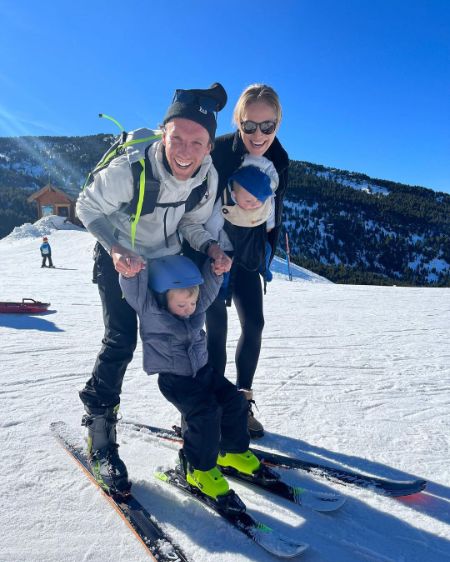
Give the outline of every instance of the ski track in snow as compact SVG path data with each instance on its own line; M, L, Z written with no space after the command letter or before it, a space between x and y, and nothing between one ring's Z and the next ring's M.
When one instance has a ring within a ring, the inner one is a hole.
M301 558L306 562L444 562L450 560L450 349L450 289L434 289L331 285L303 272L293 283L277 272L265 298L266 329L254 389L260 418L268 433L256 446L392 478L424 477L430 480L426 493L396 500L376 495L369 491L331 484L299 471L284 471L288 482L324 491L338 491L348 497L345 506L335 514L319 514L232 482L253 515L284 534L312 545ZM0 422L3 456L0 502L0 562L147 561L149 556L107 502L51 437L49 423L62 418L83 438L80 420L83 411L77 394L91 372L103 333L99 296L91 280L93 238L83 231L51 231L50 238L55 264L63 269L40 269L39 238L25 231L22 237L0 240L0 258L3 268L0 283L0 300L19 300L24 296L51 303L49 314L38 316L0 315L2 373ZM174 465L177 451L122 427L120 431L121 451L134 482L135 494L179 543L192 562L271 562L275 560L199 504L154 480L154 471ZM179 420L176 410L160 396L155 377L147 377L141 370L142 355L139 347L125 377L122 407L124 417L168 428ZM234 381L233 355L239 334L236 313L230 310L227 375Z

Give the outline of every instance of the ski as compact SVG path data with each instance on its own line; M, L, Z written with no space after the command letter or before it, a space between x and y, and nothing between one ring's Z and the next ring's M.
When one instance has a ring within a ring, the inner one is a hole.
M303 507L309 508L319 512L330 512L335 511L342 507L347 499L338 494L318 492L300 487L293 486L283 481L281 475L262 463L260 468L254 475L247 475L237 471L230 467L217 466L225 475L247 484L260 488Z
M310 473L314 476L322 478L332 482L344 485L352 485L368 489L379 494L392 497L401 497L419 493L425 489L427 481L423 479L405 480L398 480L386 479L341 468L334 467L319 463L257 449L252 447L251 451L266 465L287 469L298 469ZM174 425L174 429L166 429L131 421L122 420L121 423L137 431L143 430L159 439L181 444L182 440L180 429Z
M84 451L73 439L65 422L60 421L51 423L50 427L54 436L63 448L102 492L105 497L144 546L147 552L155 562L188 562L187 558L178 546L176 546L168 534L155 522L154 518L136 498L130 493L123 495L110 495L102 489L92 475L87 457Z
M210 498L194 487L189 484L178 470L171 469L163 472L159 472L155 474L158 479L175 487L217 513L235 528L248 537L269 553L280 558L293 558L305 552L309 545L305 543L298 542L286 537L262 523L256 520L248 513L242 500L232 490L224 496L219 496L217 500Z
M339 484L348 485L353 485L361 488L365 488L382 495L393 497L402 497L418 493L424 490L427 484L426 480L421 479L409 480L395 480L382 478L349 470L342 468L338 468L319 463L310 462L305 460L259 450L252 449L255 455L263 462L267 465L279 467L287 469L297 469L305 471L313 475Z
M281 475L262 463L260 468L254 475L248 475L241 473L230 467L217 466L225 475L249 485L264 490L303 507L309 508L319 512L330 512L335 511L342 507L346 500L342 495L335 493L320 492L302 487L293 486L284 481ZM177 438L175 441L169 440L178 446L182 444L181 440Z

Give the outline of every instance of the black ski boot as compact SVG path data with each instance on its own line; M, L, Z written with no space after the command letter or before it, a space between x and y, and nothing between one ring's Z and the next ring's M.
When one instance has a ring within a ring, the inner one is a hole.
M119 456L118 451L119 446L116 441L116 430L118 406L105 408L92 408L85 406L87 412L82 419L82 425L86 426L88 430L88 445L87 450L93 476L102 488L108 493L112 495L117 494L126 494L131 489L131 484L128 479L128 474L126 466Z

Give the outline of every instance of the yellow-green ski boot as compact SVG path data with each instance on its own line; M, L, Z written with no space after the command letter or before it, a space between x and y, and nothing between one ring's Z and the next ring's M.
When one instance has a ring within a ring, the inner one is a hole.
M260 469L260 461L249 449L245 452L241 453L224 453L226 454L219 453L217 463L220 467L227 468L231 468L243 474L252 475Z
M187 482L192 486L196 487L204 494L215 500L220 496L226 495L229 491L229 486L227 481L224 477L220 470L216 467L206 471L199 470L188 467L186 478Z

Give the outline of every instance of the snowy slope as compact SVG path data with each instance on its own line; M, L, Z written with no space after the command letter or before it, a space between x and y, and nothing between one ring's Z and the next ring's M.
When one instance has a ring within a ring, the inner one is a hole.
M450 354L450 289L435 289L347 286L321 282L305 273L291 282L277 273L265 298L266 322L261 357L254 383L259 417L269 432L257 445L310 459L319 459L387 477L421 476L431 480L426 493L395 501L361 490L333 486L349 498L343 509L334 515L317 514L238 485L234 486L245 500L253 514L285 534L310 543L311 549L301 558L307 562L442 562L450 560ZM40 316L0 315L2 371L0 422L2 461L0 524L0 562L113 562L146 562L149 558L143 548L97 490L54 441L48 429L51 421L63 419L82 437L80 422L82 407L77 395L90 373L103 334L99 298L91 279L93 238L84 231L54 230L46 224L57 270L40 269L39 247L43 225L35 232L29 225L0 242L0 300L15 300L28 297L51 302L51 314ZM275 560L200 506L168 489L151 476L158 466L170 467L177 453L129 430L121 430L121 453L133 478L136 495L174 536L193 562L271 562ZM160 396L155 379L142 374L140 349L126 375L121 409L124 417L167 427L178 421L177 411ZM285 474L291 482L329 491L331 486L293 470ZM238 336L237 320L231 311L228 374L233 379L232 358Z
M289 278L289 269L292 278L296 281L300 280L303 281L307 281L313 283L330 283L332 282L319 275L293 263L291 263L289 268L285 259L275 256L270 268L273 273L277 273L286 278Z

